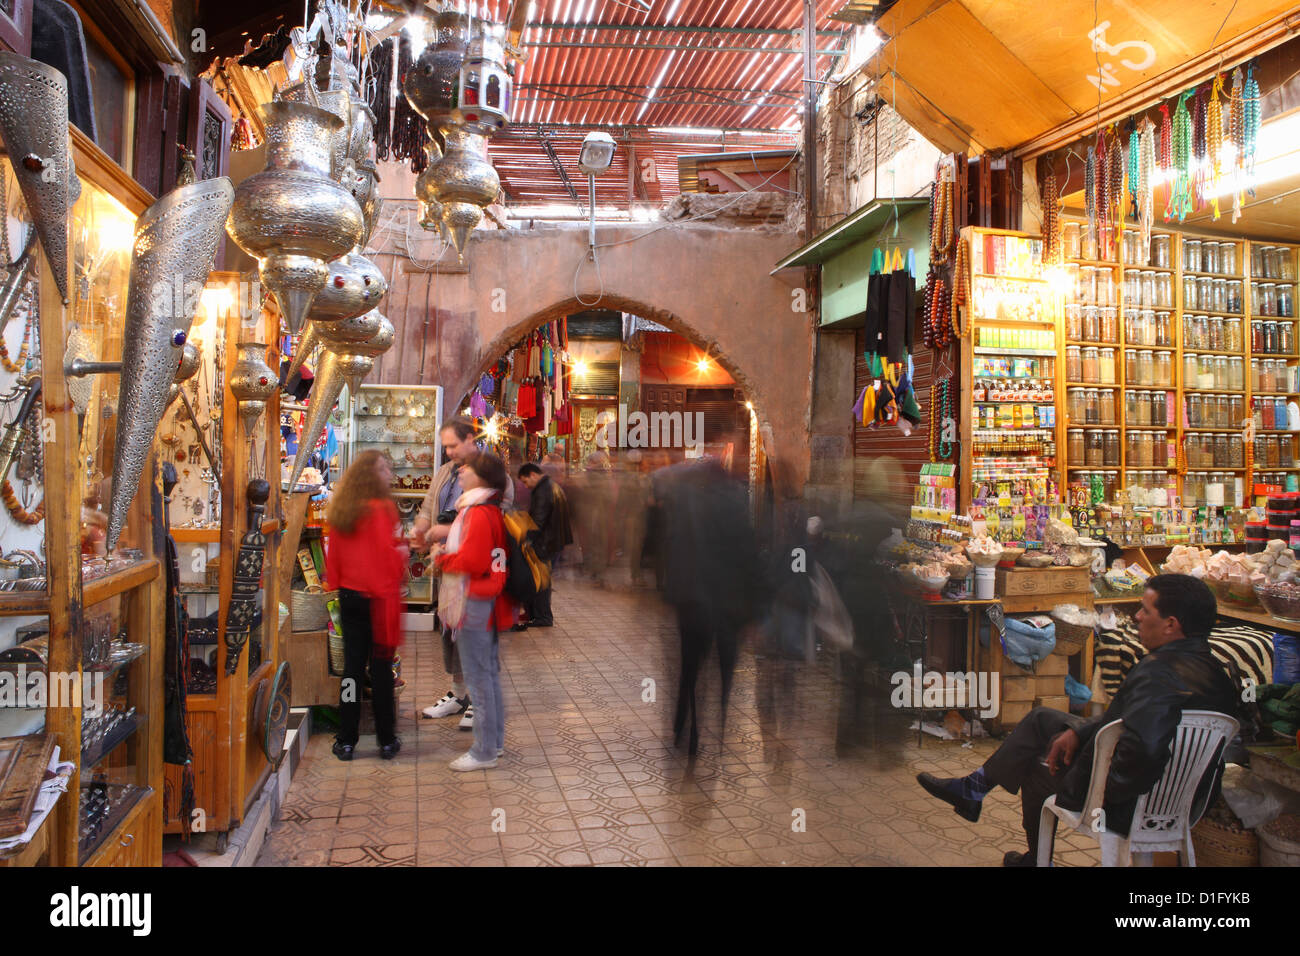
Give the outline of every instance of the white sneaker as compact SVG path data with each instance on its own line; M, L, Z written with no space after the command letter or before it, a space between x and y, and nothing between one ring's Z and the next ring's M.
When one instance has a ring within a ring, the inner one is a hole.
M470 752L466 753L452 761L449 765L451 770L461 772L490 769L497 766L497 759L482 761L473 757Z
M470 731L473 727L474 715L473 706L471 702L465 710L464 714L457 727L463 731Z
M505 748L498 748L496 754L499 759L505 755Z
M460 698L455 697L450 691L433 705L423 709L422 714L427 718L434 719L459 714L468 708L468 697Z

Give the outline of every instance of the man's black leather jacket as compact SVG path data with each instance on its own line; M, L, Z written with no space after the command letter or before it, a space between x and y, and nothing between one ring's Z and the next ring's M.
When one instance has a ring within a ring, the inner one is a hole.
M1137 798L1151 789L1163 773L1172 741L1183 710L1211 710L1239 719L1241 693L1221 662L1212 655L1207 639L1186 638L1169 643L1150 653L1133 667L1105 713L1076 729L1082 743L1058 794L1058 803L1066 809L1082 809L1091 772L1094 739L1098 730L1115 719L1123 719L1124 730L1116 746L1108 776L1105 801L1106 827L1127 835ZM1222 766L1217 755L1198 787L1193 806L1194 814L1201 812L1216 797Z

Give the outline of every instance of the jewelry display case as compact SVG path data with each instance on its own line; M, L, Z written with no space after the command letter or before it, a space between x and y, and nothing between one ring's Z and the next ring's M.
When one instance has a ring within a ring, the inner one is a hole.
M406 532L413 524L421 503L431 484L441 458L439 426L443 419L443 389L439 386L406 386L362 385L352 406L350 436L351 456L369 450L379 450L389 458L394 472L393 495ZM404 600L411 605L426 605L432 602L433 586L426 555L412 554L404 587Z
M141 477L127 508L115 549L108 551L109 509L122 387L112 363L120 362L136 218L153 199L74 127L71 151L81 188L67 221L68 283L59 283L43 246L35 249L33 277L3 337L21 359L5 363L5 372L30 385L39 375L41 392L31 419L39 442L25 444L5 495L3 539L22 576L0 589L0 653L13 665L42 671L48 694L17 718L30 724L22 731L54 734L60 760L75 764L66 790L45 825L49 847L44 860L52 865L157 865L161 862L163 594L152 529L159 459L152 448L143 449ZM23 243L32 213L20 202L9 161L4 162L9 235ZM64 369L75 361L111 364L97 374L70 375ZM68 286L65 304L59 285ZM16 732L7 724L0 734Z

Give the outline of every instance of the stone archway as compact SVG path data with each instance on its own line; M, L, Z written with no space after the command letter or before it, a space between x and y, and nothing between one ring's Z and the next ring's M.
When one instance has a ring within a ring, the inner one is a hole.
M598 228L599 280L588 258L588 234L584 227L548 226L532 230L477 231L466 255L467 272L419 273L401 256L389 291L384 307L397 329L397 344L370 379L376 382L442 384L450 402L467 393L484 370L528 331L553 318L590 308L620 309L656 321L711 351L753 402L772 469L774 490L785 500L800 498L810 473L809 428L812 393L813 336L810 313L802 310L802 291L791 278L768 275L774 264L798 244L798 234L775 228L730 228L662 223Z

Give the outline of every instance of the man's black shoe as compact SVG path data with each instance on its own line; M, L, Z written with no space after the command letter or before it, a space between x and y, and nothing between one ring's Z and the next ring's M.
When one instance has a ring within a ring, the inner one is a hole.
M332 751L335 756L342 761L351 761L353 758L353 753L354 749L353 745L343 743L336 739L332 747Z
M526 631L529 627L531 623L517 623L509 629L513 632L519 632Z
M960 796L960 782L953 778L938 778L929 773L917 774L917 782L931 795L952 805L957 814L972 822L978 822L983 803Z
M393 742L381 746L380 751L381 759L388 760L394 759L401 748L401 743L400 739L394 738Z
M1003 862L1003 867L1036 867L1036 860L1034 856L1028 853L1023 853L1016 851L1009 851L1004 855Z

